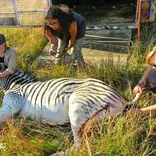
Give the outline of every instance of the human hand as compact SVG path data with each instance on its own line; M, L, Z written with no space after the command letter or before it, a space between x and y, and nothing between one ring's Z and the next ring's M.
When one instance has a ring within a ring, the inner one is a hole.
M49 49L49 53L51 56L55 56L57 52L55 51L52 50L54 49Z
M142 93L143 88L140 86L139 85L135 86L135 88L133 90L134 95L135 94L140 93Z
M51 44L51 49L49 50L49 54L53 56L56 55L57 51L57 45Z
M66 52L71 48L68 47L64 49L64 52Z

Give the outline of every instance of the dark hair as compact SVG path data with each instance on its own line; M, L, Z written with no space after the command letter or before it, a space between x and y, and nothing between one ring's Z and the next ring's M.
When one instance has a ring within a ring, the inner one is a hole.
M69 13L74 13L75 11L73 9L69 8L69 6L65 4L59 4L55 6L59 7L62 11L62 9L60 8L65 7L69 9L68 12Z
M60 25L62 29L64 37L68 37L68 33L69 35L68 30L70 25L74 20L73 14L71 13L64 12L58 7L53 5L49 7L44 18L47 19L58 19Z
M0 45L4 43L5 41L6 43L6 39L4 35L2 34L0 34Z

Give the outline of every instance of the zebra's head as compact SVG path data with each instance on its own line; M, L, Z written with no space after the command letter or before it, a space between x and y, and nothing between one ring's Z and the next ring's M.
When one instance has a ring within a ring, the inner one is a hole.
M26 83L33 82L35 81L35 77L31 74L26 73L19 70L16 70L13 74L6 78L0 78L0 88L5 92L10 89L18 85Z

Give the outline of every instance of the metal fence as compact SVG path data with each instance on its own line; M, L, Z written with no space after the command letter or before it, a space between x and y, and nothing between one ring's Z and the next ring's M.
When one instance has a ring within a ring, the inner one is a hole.
M25 1L21 0L0 0L0 26L11 26L16 25L14 26L19 26L26 25L24 26L32 25L30 26L36 25L36 26L41 24L43 20L43 18L45 11L44 7L51 5L51 0L29 0Z

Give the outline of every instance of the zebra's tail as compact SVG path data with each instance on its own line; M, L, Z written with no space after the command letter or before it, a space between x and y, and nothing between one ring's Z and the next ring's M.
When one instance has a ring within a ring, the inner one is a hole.
M142 93L142 92L138 93L137 93L133 100L131 102L127 102L127 105L133 105L137 102L140 97Z
M126 113L130 108L134 106L134 105L138 100L140 97L142 93L142 92L138 93L137 93L133 100L129 102L127 102L123 112Z

